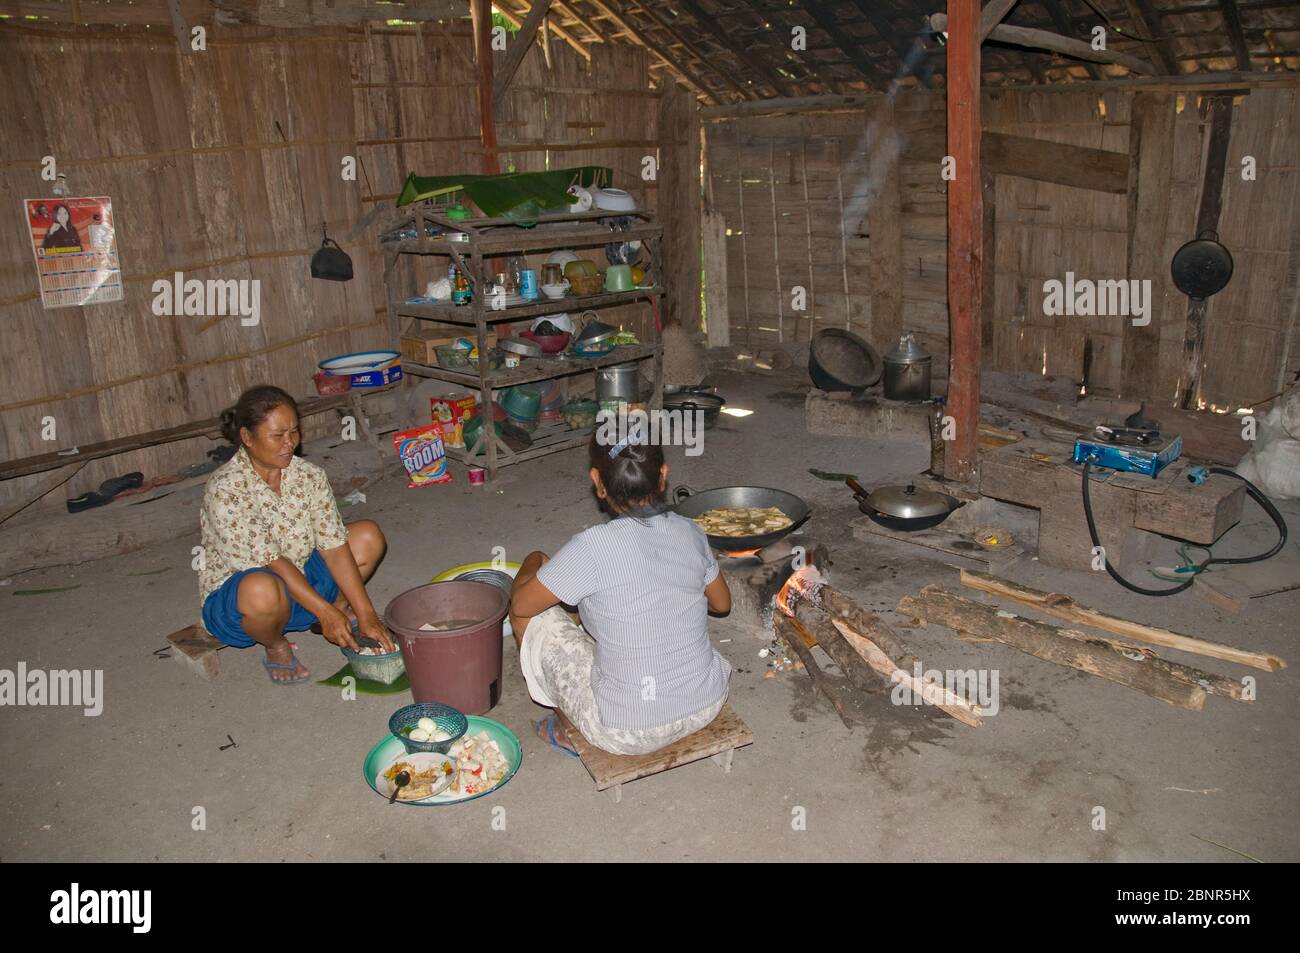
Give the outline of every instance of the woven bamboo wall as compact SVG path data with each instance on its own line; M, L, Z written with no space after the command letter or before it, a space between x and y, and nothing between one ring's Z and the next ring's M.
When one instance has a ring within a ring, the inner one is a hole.
M7 460L213 417L250 384L270 380L301 396L313 393L310 375L324 356L386 344L382 260L374 237L386 211L363 223L378 203L392 203L408 171L436 174L481 170L469 21L440 26L292 31L213 27L206 52L181 55L171 35L141 28L65 30L0 27L0 111L6 126L0 141L0 207L10 211L0 238L0 310L5 346L0 352L0 452ZM502 155L523 170L593 162L615 166L617 183L653 207L654 188L639 179L641 155L652 154L657 97L648 91L644 55L634 48L595 49L590 65L562 43L552 42L549 70L539 46L527 54L503 114L502 143L523 143L523 150ZM123 302L45 311L37 293L32 253L19 209L22 199L49 195L50 185L39 178L40 159L54 153L73 194L112 197L126 295ZM262 323L244 328L237 318L154 317L152 281L178 271L195 278L260 279ZM113 474L138 469L153 477L201 460L211 443L200 438L93 462L42 504L56 506ZM354 260L356 278L347 284L312 280L308 268L324 222ZM23 497L40 476L0 483L0 504ZM360 159L356 182L342 181L340 162L348 154ZM41 420L50 415L59 424L55 444L41 440ZM583 141L619 143L607 148L588 148Z
M873 108L706 122L706 158L711 202L726 218L730 319L733 341L755 347L806 342L811 328L848 327L887 347L897 327L914 331L942 365L947 355L946 204L939 168L945 150L943 93L908 92ZM1294 305L1300 269L1297 235L1300 96L1294 88L1261 88L1238 100L1233 116L1220 236L1236 257L1236 275L1226 290L1210 301L1202 394L1207 404L1233 408L1268 396L1300 368L1300 337ZM1089 383L1095 391L1114 392L1122 386L1124 316L1062 317L1043 314L1043 282L1049 279L1127 277L1128 197L998 174L995 196L993 347L985 355L986 367L1081 377L1086 346L1091 353ZM1166 266L1179 246L1194 236L1207 134L1194 95L1168 95L1159 101L1171 113L1172 141L1160 180L1167 219L1154 273L1128 276L1152 280L1154 322L1159 330L1158 359L1151 362L1151 394L1172 399L1180 373L1188 300L1174 288ZM985 130L1128 154L1131 92L998 91L985 93L982 109ZM838 237L846 211L866 192L874 195L875 222L851 226L842 244ZM812 277L816 292L811 320L789 310L789 288ZM884 172L886 150L872 145L896 133L899 155L893 175ZM1255 155L1259 171L1255 181L1242 181L1241 158ZM897 308L888 301L895 281L899 285ZM897 225L887 228L891 208L897 208Z

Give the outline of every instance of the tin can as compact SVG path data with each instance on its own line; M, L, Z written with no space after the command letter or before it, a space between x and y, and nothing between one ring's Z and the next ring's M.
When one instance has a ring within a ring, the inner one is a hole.
M536 270L526 269L520 272L520 295L527 300L536 300L539 295L537 276Z
M484 485L486 478L486 469L475 467L470 467L468 471L469 484L477 486Z

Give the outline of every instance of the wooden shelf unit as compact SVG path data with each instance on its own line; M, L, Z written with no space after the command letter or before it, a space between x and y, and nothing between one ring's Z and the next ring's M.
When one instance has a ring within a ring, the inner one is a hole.
M382 242L391 346L399 351L403 319L426 320L474 328L479 354L487 355L487 330L494 324L577 310L582 311L660 299L667 293L658 283L624 292L605 292L587 297L569 296L495 310L483 292L486 259L510 253L600 247L615 242L642 241L652 274L659 259L658 244L663 232L647 211L616 212L550 213L538 216L531 228L505 218L452 220L426 203L421 203L384 230L413 226L421 237ZM554 355L522 359L519 368L489 370L485 360L475 369L460 371L403 360L403 374L454 383L478 390L480 413L491 414L493 389L593 372L598 368L644 360L656 362L651 407L662 407L662 346L657 342L620 346L604 357L590 358ZM470 281L474 297L468 305L445 303L407 303L393 274L404 255L432 255L449 257ZM491 427L484 427L476 447L448 448L449 458L485 468L491 481L499 468L586 444L591 431L575 432L560 424L537 428L530 447L512 451ZM638 221L625 230L611 230L602 221L610 218L632 218ZM458 240L426 235L426 226L466 236Z

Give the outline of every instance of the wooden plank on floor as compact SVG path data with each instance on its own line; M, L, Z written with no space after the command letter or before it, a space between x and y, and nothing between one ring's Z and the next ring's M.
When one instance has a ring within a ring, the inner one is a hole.
M728 703L724 705L716 719L703 729L659 751L639 756L616 755L595 747L557 710L557 718L599 790L605 789L752 744L753 732L738 716Z

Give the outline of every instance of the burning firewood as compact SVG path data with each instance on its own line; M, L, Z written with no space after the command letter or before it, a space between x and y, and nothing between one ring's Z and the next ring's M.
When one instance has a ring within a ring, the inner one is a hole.
M827 584L815 567L806 567L793 574L777 596L778 607L787 615L803 623L810 622L821 645L855 686L868 691L879 691L879 683L869 672L891 684L905 684L918 696L971 727L978 727L982 721L979 710L942 686L928 683L915 675L916 660L889 629L873 614Z

